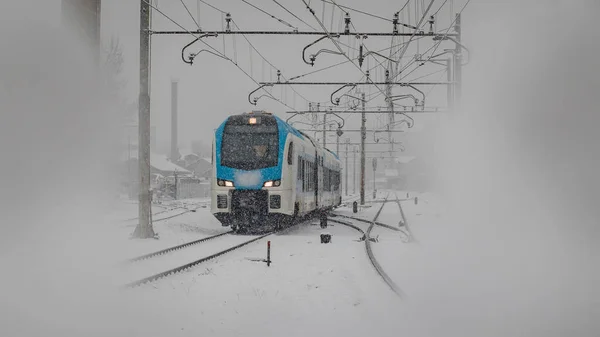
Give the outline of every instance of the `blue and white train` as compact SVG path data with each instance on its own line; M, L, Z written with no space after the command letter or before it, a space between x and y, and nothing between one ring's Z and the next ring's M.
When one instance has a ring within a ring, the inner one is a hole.
M230 226L234 230L251 227L273 227L277 228L290 223L297 217L302 217L316 213L320 215L341 204L341 163L337 155L321 146L308 136L272 114L262 111L229 116L218 128L215 133L212 146L212 156L213 170L211 186L211 213L225 226Z

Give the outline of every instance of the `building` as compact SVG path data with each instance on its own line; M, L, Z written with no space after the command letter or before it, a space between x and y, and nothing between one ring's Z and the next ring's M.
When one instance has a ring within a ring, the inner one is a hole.
M169 179L173 180L175 175L182 178L185 177L192 177L194 173L168 160L167 156L153 153L150 154L150 169L152 181L151 182L151 186L155 187L161 185L155 181L158 178L169 180ZM138 171L139 173L138 153L137 146L130 146L129 153L125 150L121 158L122 168L120 180L122 188L131 196L137 195L137 187L139 183Z
M189 171L191 171L194 176L201 178L210 179L212 171L212 163L211 158L202 157L197 154L185 149L180 150L181 157L177 164L185 168Z

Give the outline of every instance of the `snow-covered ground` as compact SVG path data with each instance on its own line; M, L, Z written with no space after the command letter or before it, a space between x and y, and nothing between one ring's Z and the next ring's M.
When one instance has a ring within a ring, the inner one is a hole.
M378 335L395 335L400 327L396 325L395 310L402 304L378 276L366 256L360 232L332 222L326 230L321 229L316 219L302 224L288 232L267 238L271 241L271 266L252 260L266 258L266 239L184 272L126 292L122 295L129 301L136 302L151 298L165 307L150 309L152 314L159 315L165 312L178 312L168 318L168 324L159 323L156 328L164 334L231 336L281 336L332 335L357 336L379 331ZM323 231L332 234L331 244L320 244L320 235ZM380 330L385 325L388 332ZM367 225L358 224L366 230Z
M135 215L136 204L122 204L106 215L102 230L95 229L93 241L48 243L38 249L48 249L48 256L38 256L21 246L20 259L31 264L13 265L5 279L6 289L28 289L28 294L7 292L5 302L12 311L0 313L10 323L2 326L7 335L29 335L50 334L98 336L396 336L477 336L536 335L557 336L588 331L596 324L591 318L592 306L581 297L586 293L572 289L570 296L560 295L566 288L549 279L546 284L515 283L519 276L506 277L506 265L498 265L498 259L483 248L471 252L472 246L462 247L461 237L460 228L447 217L441 199L434 195L410 192L410 199L401 202L413 240L407 243L401 233L377 226L371 234L380 238L371 245L377 260L406 296L401 299L392 292L370 264L359 231L331 222L326 230L321 229L317 219L303 223L283 234L274 235L187 270L132 289L117 287L127 282L196 260L243 240L240 236L229 236L135 264L129 269L118 263L128 258L226 231L202 204L203 200L191 200L178 205L164 205L154 208L155 218L175 216L155 223L155 230L161 235L159 240L133 240L128 237L136 225ZM376 220L397 227L401 217L397 202L387 202ZM335 212L372 220L383 203L374 202L353 215L351 207L342 207ZM563 309L551 305L552 300L541 295L552 293L562 298ZM266 258L267 239L271 242L271 265L255 260ZM332 234L331 244L320 244L320 235L323 231ZM368 223L352 222L366 231ZM377 198L380 202L388 194L381 190ZM396 193L400 199L406 198L406 191ZM419 203L414 205L414 196L419 196ZM83 238L80 232L73 237Z
M115 250L119 252L119 256L132 257L153 252L208 236L224 232L229 229L223 226L209 213L210 205L210 199L186 199L166 202L162 204L153 204L153 226L160 239L156 240L145 240L131 239L130 235L134 230L138 222L137 214L138 208L137 203L127 202L118 203L110 213L106 215L105 221L116 224L115 233L115 244L119 246Z

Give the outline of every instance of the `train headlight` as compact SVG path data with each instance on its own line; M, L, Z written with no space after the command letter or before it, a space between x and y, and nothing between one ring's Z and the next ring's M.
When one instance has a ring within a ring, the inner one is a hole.
M263 186L266 187L276 187L280 186L280 180L275 180L273 181L266 181Z
M220 186L230 187L234 187L234 186L233 182L225 180L218 179L217 181L217 185Z

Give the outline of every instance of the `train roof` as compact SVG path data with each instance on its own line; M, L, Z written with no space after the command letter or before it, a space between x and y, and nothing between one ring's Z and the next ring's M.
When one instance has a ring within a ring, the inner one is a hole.
M336 159L340 160L340 159L336 153L332 151L327 148L324 149L326 150L333 155Z

